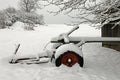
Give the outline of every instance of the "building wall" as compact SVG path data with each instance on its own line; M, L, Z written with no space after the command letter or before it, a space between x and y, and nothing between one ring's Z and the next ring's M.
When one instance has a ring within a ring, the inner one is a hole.
M112 27L115 25L108 24L106 26L105 24L102 28L102 37L120 37L120 26L116 26L116 27L112 29ZM118 42L112 43L108 42L104 42L103 41L102 46L114 49L120 51L120 43Z

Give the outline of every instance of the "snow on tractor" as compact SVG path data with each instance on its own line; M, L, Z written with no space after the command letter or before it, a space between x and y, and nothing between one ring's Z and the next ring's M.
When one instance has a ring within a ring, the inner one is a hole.
M84 63L84 59L82 51L82 45L86 44L84 43L103 42L120 42L120 38L118 37L113 37L115 38L109 37L70 37L69 35L73 32L79 28L79 26L74 27L72 30L68 31L70 32L64 33L62 34L57 37L52 38L51 41L51 43L54 45L50 48L53 48L50 50L46 50L43 52L43 55L40 55L36 57L32 57L31 59L31 57L23 58L17 58L17 59L15 58L17 54L16 54L20 46L20 44L17 45L19 46L17 46L13 56L9 62L13 64L18 63L34 64L47 63L51 61L52 63L53 61L58 68L61 64L67 65L65 66L71 67L77 63L78 63L80 67L83 67ZM47 54L46 57L44 54Z

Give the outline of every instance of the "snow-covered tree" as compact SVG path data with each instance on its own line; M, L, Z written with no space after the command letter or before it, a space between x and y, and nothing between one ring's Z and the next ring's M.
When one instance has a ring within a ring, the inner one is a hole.
M40 8L40 6L38 6L38 1L40 0L20 0L19 4L20 6L20 11L18 11L19 20L24 23L25 23L25 29L29 30L33 30L33 27L36 25L34 24L38 24L43 25L44 23L43 15L40 15L36 13L35 12L37 8Z
M73 12L77 15L73 16L69 15L73 18L77 18L79 21L77 22L78 24L88 22L96 25L97 26L101 26L107 24L111 21L118 19L120 14L120 0L43 0L46 1L50 4L58 6L59 10L55 12L51 11L51 13L53 13L57 14L61 12L66 12L64 13L68 14L72 12ZM120 22L116 23L119 24L119 23Z
M120 14L120 0L106 0L103 5L102 7L101 5L99 9L94 11L94 13L96 16L96 21L99 21L102 25L111 24L114 26L111 28L114 28L119 25L120 25L120 16L119 18Z
M48 12L58 14L61 12L66 12L64 13L68 14L72 12L74 12L75 16L71 16L71 17L80 19L79 23L80 21L80 23L83 22L93 22L95 21L91 20L92 18L88 16L93 16L93 11L97 9L98 7L96 6L101 4L99 3L95 0L43 0L46 1L50 4L57 6L58 6L59 10L55 12L51 11Z

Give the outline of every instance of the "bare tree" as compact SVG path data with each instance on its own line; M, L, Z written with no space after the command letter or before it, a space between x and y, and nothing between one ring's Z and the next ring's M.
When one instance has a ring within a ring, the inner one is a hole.
M35 11L38 6L37 7L38 0L20 0L19 5L20 3L20 9L26 12L30 12Z
M4 11L0 11L0 29L6 28L5 27L5 16L3 12Z

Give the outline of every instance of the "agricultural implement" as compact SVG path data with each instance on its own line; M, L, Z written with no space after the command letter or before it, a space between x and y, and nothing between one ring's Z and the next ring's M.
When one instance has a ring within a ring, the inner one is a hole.
M21 58L17 59L14 57L18 54L16 54L20 46L20 45L19 43L15 51L14 55L9 62L12 64L19 63L24 63L22 62L29 64L34 64L47 63L51 61L52 63L53 61L58 68L61 64L67 65L65 66L71 67L77 63L78 63L80 67L83 67L84 63L84 59L82 51L82 45L84 45L86 43L102 42L120 42L120 38L118 37L113 37L115 38L109 37L70 37L69 35L73 32L79 28L79 26L74 27L72 30L68 31L70 32L64 33L62 34L57 37L55 37L51 39L51 43L53 44L52 49L53 50L48 50L44 51L43 55L44 54L47 54L47 56L39 56L31 58L27 57L28 58ZM41 59L45 58L44 59L44 60Z

